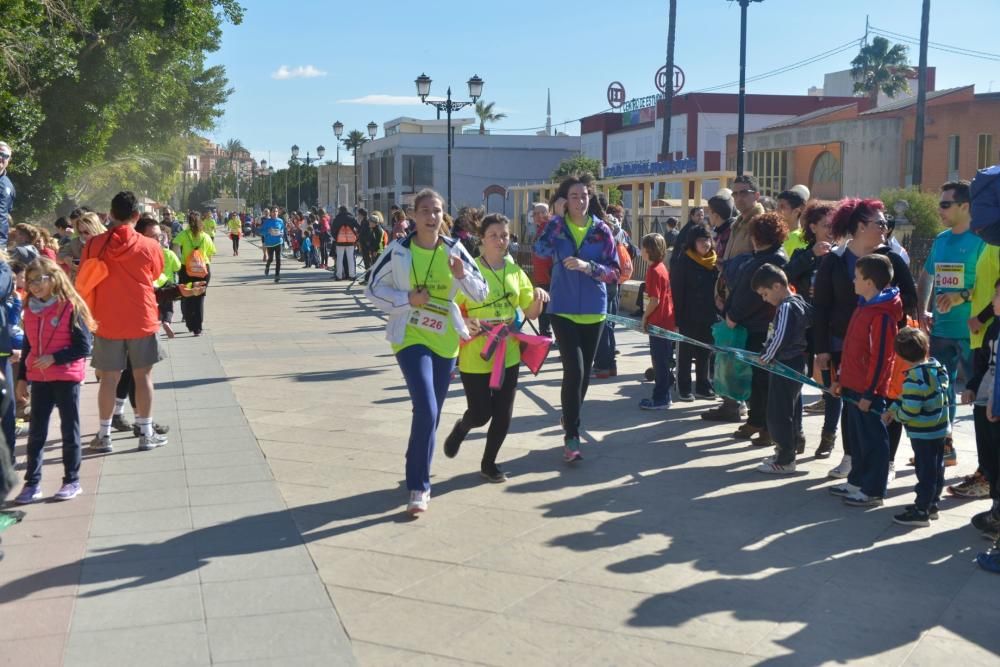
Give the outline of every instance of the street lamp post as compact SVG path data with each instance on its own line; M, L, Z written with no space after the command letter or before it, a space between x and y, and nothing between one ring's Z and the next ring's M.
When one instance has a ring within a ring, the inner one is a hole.
M261 170L262 175L266 175L269 177L268 182L269 191L268 204L269 207L270 203L270 173L267 160L261 160L260 164Z
M340 121L336 121L333 125L333 129L336 140L336 184L335 207L339 210L340 205L339 192L340 183L339 182L339 169L340 165L339 160L339 152L344 126Z
M423 73L415 80L418 95L423 103L428 104L436 108L439 113L443 110L447 112L447 204L449 215L452 209L452 158L453 140L451 126L451 116L453 111L457 111L467 106L474 104L482 94L484 82L477 74L467 81L471 101L451 101L451 86L447 90L447 96L445 101L428 101L432 79Z
M747 10L750 2L760 2L764 0L739 0L741 9L740 56L739 94L738 113L738 138L736 171L738 176L744 174L744 145L745 123L745 98L746 88L745 84L746 54Z
M268 207L273 206L273 178L275 171L273 165L268 167L268 175L269 179L268 184L269 192L268 203Z
M325 156L325 149L321 144L316 148L317 154L317 158L312 158L308 150L306 158L298 158L299 148L296 144L291 147L292 154L291 161L296 164L296 168L298 187L298 198L297 207L301 206L301 190L300 165L303 164L308 168L312 163L317 162ZM318 199L318 177L317 180L317 194L316 198Z
M370 138L370 140L374 140L377 134L378 129L378 125L372 120L366 127ZM368 200L368 193L371 186L370 181L366 190L364 201L366 207L370 207L370 203ZM357 191L357 184L356 186L356 193ZM358 162L355 160L356 164Z

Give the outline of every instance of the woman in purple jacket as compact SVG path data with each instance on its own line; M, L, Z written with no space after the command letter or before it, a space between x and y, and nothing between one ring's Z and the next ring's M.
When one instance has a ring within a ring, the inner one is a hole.
M559 346L563 367L561 396L564 437L564 458L568 463L581 459L579 430L580 426L580 409L588 388L592 366L606 316L607 283L618 283L619 263L612 233L607 224L595 215L590 214L591 195L585 182L578 177L569 177L560 184L553 201L555 214L533 247L536 255L553 258L549 307L552 328Z

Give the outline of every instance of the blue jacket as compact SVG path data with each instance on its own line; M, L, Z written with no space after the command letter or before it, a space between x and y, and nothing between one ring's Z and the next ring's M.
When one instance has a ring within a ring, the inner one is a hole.
M0 247L6 248L8 243L10 214L13 208L16 194L14 187L5 170L0 176Z
M284 242L285 226L284 221L280 218L265 218L262 223L259 232L265 246L269 247L280 246Z
M551 219L534 245L534 254L554 259L551 274L549 312L556 314L605 314L607 296L606 283L618 283L620 269L617 251L610 226L595 217L578 250L563 218L556 216ZM576 257L591 264L591 274L566 269L561 262L570 257Z

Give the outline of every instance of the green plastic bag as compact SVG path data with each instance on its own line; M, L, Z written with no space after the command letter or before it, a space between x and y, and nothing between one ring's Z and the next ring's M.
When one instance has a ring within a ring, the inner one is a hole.
M745 401L751 396L752 366L737 358L734 354L716 350L715 355L713 381L713 390L719 395L738 401ZM712 328L713 338L716 346L727 348L746 349L748 333L744 327L738 326L730 329L723 320L714 324Z

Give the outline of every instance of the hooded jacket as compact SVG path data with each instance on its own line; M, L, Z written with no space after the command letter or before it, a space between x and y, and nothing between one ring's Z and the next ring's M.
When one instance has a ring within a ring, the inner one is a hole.
M830 353L832 349L832 337L845 338L850 320L858 302L853 283L854 275L848 271L848 264L845 255L848 251L845 244L824 256L817 270L814 286L813 302L815 309L813 324L815 353ZM872 252L887 256L891 262L894 274L891 285L898 288L904 314L915 318L917 299L915 282L904 259L887 246L883 246ZM896 322L904 323L902 314Z
M93 293L93 315L98 324L96 334L102 338L117 340L141 338L157 333L159 326L158 310L153 285L163 271L164 263L162 249L158 242L137 233L131 225L119 224L106 232L90 239L83 249L82 261L95 257L102 259L108 267L108 276L96 286Z
M851 317L846 333L840 371L840 382L843 388L869 400L888 395L895 357L894 344L899 322L903 317L903 305L897 287L887 287L868 302L859 299L859 303Z
M554 314L606 314L607 289L605 283L617 284L620 273L618 256L612 231L606 223L595 217L578 250L565 220L559 216L553 216L534 245L534 251L539 257L552 257L550 300L548 311ZM568 257L576 257L590 263L592 272L572 271L565 268L562 263Z
M711 326L719 319L713 302L714 286L718 276L718 268L709 268L697 262L678 246L679 257L670 267L670 279L676 323L682 334L704 342L712 342Z
M393 241L388 245L372 268L366 292L369 301L390 316L386 328L386 339L392 344L403 344L407 323L412 307L409 301L409 293L411 289L412 263L411 246L415 232L405 238ZM487 298L489 287L477 264L458 240L448 237L440 237L450 257L459 257L463 262L465 274L463 280L453 280L450 302L450 320L462 339L467 340L470 335L454 297L459 289L473 302L483 302Z
M785 266L787 260L781 245L777 245L752 253L739 269L735 279L730 286L728 298L725 305L725 314L738 325L742 325L751 333L766 333L774 315L775 308L763 300L751 287L752 279L757 270L767 262L780 268Z
M921 440L943 438L951 434L951 427L949 417L949 372L933 357L926 361L916 365L906 371L902 387L902 396L889 405L889 410L894 418L905 426L909 438Z

